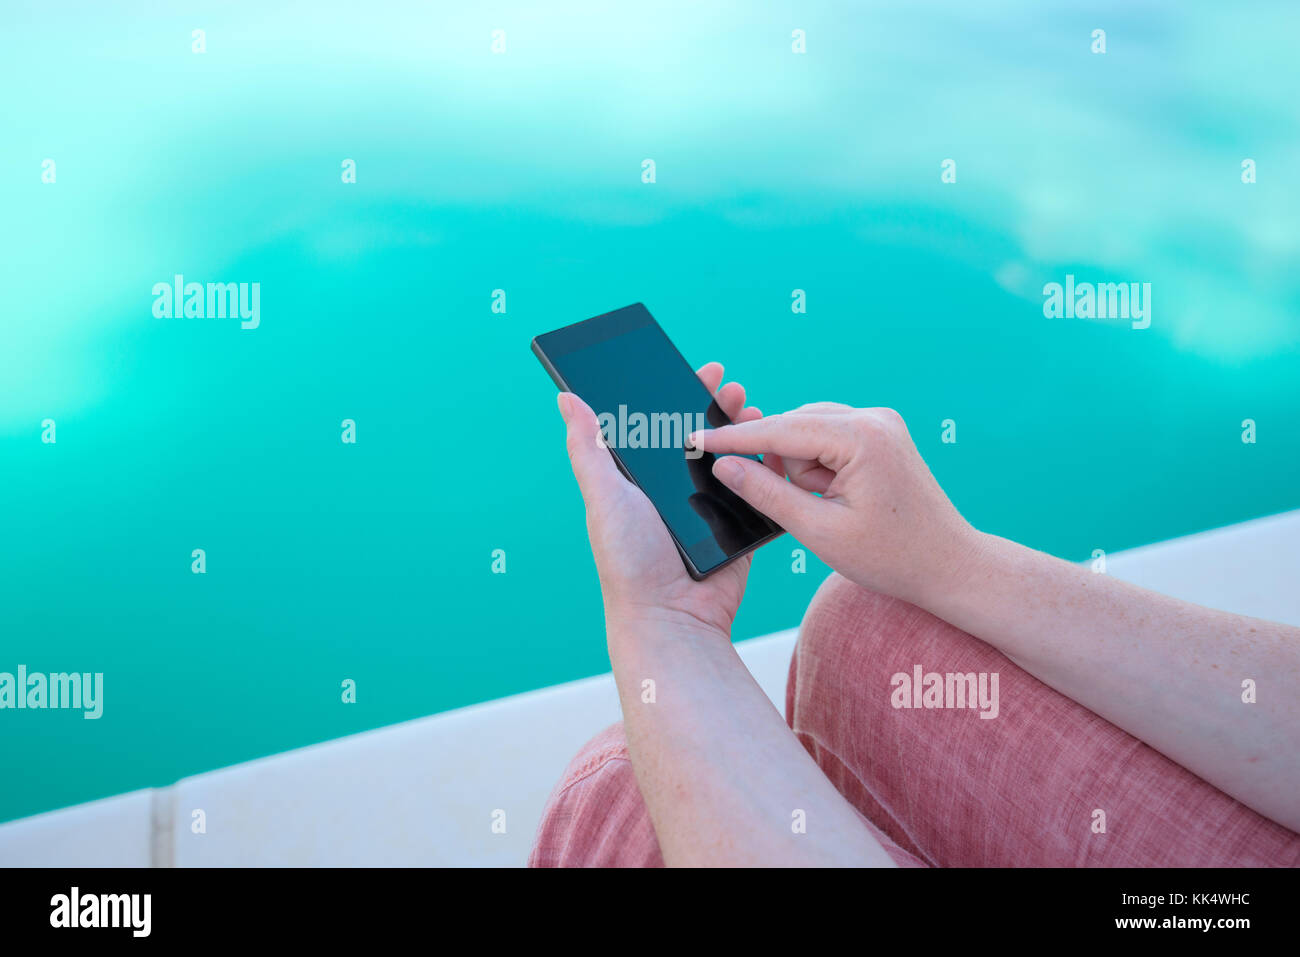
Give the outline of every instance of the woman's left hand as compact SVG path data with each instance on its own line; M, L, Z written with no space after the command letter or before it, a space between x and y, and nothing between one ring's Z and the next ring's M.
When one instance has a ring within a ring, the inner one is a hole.
M622 475L601 438L598 420L590 407L573 393L561 393L557 401L567 426L567 446L573 470L585 501L588 531L598 571L608 620L652 621L683 626L690 630L708 629L727 637L744 591L751 557L743 556L701 582L692 581L661 517L642 491ZM745 389L737 382L720 387L724 367L713 361L700 368L697 374L725 414L735 423L761 418L759 409L745 407Z

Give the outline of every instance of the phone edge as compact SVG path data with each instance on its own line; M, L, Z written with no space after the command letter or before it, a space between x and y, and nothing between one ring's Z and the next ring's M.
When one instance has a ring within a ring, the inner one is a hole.
M693 581L701 582L738 559L752 553L760 547L784 535L787 531L780 526L772 533L706 571L701 571L681 544L668 524L663 522L687 570L689 576ZM563 391L571 392L572 390L546 354L538 341L541 336L533 336L529 347L557 387ZM619 457L616 450L606 446L621 473L639 489L641 488ZM673 343L675 350L693 374L694 370ZM646 309L652 321L658 326L658 321ZM638 301L635 305L644 305Z

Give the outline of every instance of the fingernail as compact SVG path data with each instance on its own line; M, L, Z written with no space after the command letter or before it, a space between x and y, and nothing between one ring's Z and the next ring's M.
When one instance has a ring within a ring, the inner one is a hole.
M713 467L713 474L721 481L729 486L738 483L743 474L744 468L735 456L726 456L716 460Z
M557 396L557 404L562 418L567 422L571 408L570 397L570 393L564 392L560 392Z

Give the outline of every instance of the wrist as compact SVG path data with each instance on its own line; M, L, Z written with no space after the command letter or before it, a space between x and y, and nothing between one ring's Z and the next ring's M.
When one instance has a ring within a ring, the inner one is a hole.
M646 680L677 685L688 675L698 678L708 675L714 680L733 666L744 667L730 642L729 635L678 611L662 608L653 609L612 607L606 609L606 635L611 668L625 705L642 692Z
M730 631L685 610L662 606L627 603L607 604L605 612L606 632L612 649L616 642L645 642L678 643L691 646L702 644L730 644Z
M966 595L986 577L995 549L996 537L981 532L962 520L961 526L945 538L943 544L930 550L931 560L916 587L914 595L906 597L911 603L934 613Z

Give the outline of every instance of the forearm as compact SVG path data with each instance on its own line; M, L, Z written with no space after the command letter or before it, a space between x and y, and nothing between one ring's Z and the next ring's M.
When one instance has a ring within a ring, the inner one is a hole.
M805 751L745 667L725 635L668 619L651 622L608 616L607 623L611 659L620 696L631 761L667 864L675 865L754 866L809 865L892 865L892 861Z
M993 536L979 536L972 558L953 581L945 582L922 602L929 611L998 648L1031 674L1097 713L1262 814L1294 830L1300 830L1300 644L1300 629L1216 611L1146 590ZM1243 702L1243 682L1249 679L1257 686L1258 703Z

